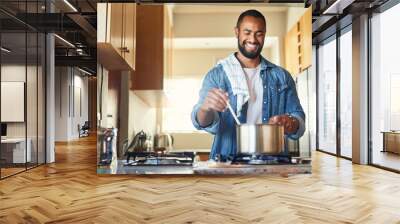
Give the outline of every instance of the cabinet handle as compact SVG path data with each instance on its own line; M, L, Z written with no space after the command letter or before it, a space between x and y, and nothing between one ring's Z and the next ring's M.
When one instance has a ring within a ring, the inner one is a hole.
M128 48L127 47L123 47L119 49L121 50L121 52L129 53L130 52Z

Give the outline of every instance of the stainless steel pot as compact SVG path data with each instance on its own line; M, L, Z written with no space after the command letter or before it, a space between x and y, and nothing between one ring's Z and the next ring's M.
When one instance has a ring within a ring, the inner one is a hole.
M260 154L275 155L280 154L284 152L284 127L281 125L259 124L251 125L253 124L242 124L240 125L236 125L237 143L237 154L252 154L250 155Z

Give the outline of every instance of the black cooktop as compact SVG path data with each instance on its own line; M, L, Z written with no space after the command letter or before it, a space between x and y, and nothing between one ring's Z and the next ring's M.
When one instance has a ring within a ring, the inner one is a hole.
M195 154L194 152L174 152L163 154L165 153L149 152L127 152L126 155L127 160L124 165L131 166L192 166L194 160Z
M263 154L257 155L240 154L235 156L234 156L232 160L232 164L240 164L261 165L277 165L281 164L283 165L292 164L292 161L291 156L287 155L267 155Z

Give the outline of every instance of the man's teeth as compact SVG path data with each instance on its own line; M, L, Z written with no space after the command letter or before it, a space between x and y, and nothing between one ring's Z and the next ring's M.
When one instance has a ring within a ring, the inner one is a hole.
M246 46L253 49L256 49L258 45L256 44L246 43Z

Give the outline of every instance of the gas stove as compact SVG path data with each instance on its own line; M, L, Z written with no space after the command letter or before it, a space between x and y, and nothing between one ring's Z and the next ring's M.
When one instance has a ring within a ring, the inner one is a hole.
M256 155L240 154L233 157L231 164L238 164L259 165L284 165L293 164L293 162L291 156L287 155L263 155L265 154Z
M127 161L123 164L126 166L192 166L194 160L195 154L194 152L172 152L168 153L146 152L127 152L126 155Z

